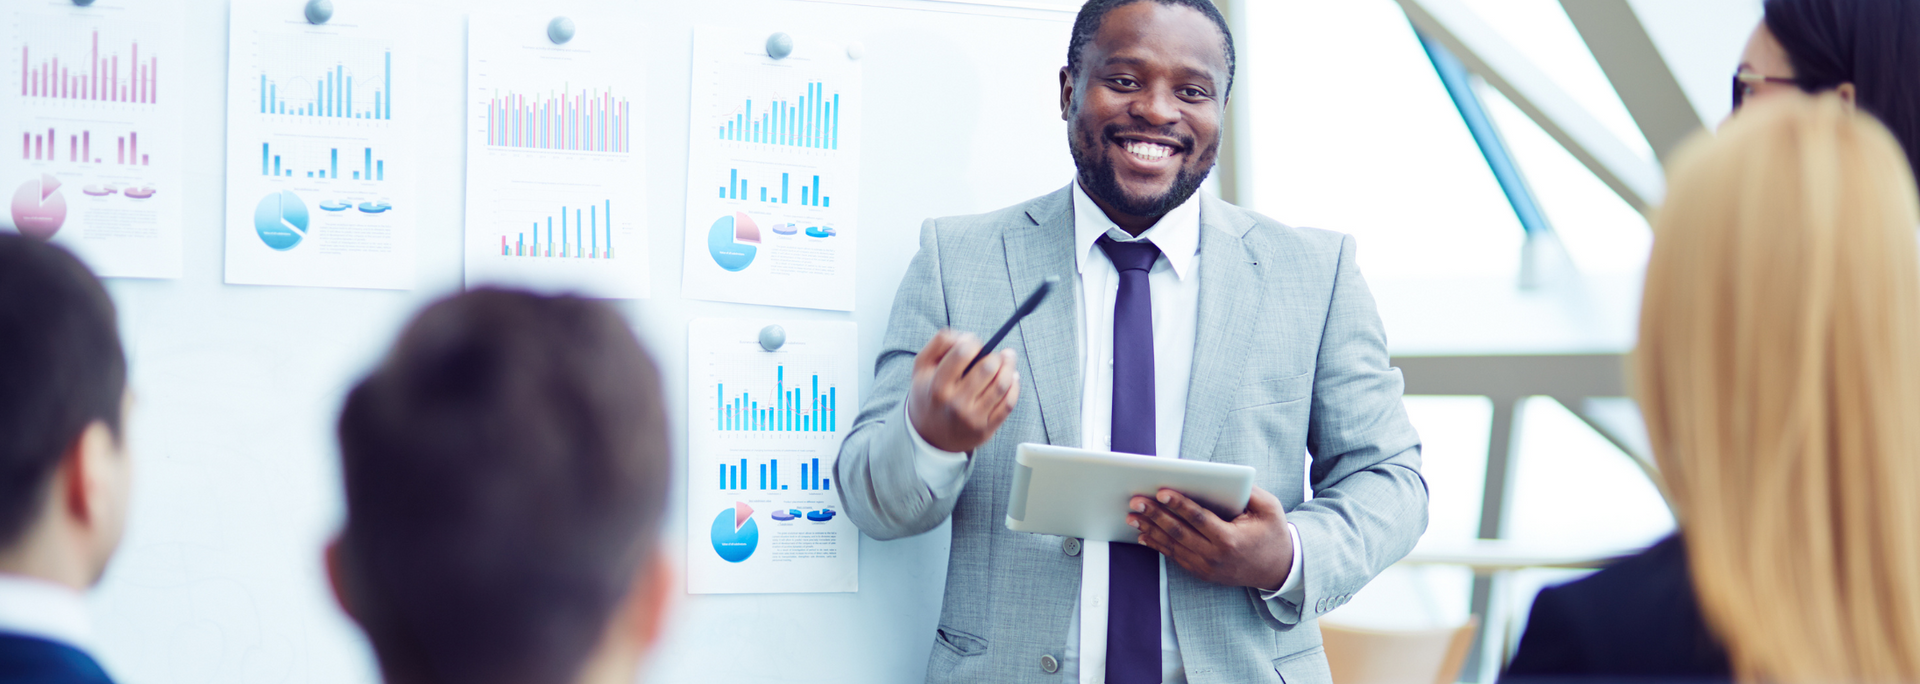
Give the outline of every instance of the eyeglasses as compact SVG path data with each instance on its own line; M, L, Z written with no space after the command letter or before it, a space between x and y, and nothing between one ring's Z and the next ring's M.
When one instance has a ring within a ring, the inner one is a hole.
M1760 74L1742 70L1735 73L1732 79L1732 107L1736 109L1740 108L1754 86L1765 83L1784 84L1798 84L1794 78L1765 76Z

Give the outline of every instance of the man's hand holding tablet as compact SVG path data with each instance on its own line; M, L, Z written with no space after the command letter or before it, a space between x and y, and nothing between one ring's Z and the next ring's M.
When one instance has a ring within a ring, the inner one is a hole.
M1276 497L1255 485L1244 512L1228 521L1173 489L1160 489L1154 497L1136 496L1131 499L1127 523L1140 531L1138 543L1152 548L1202 580L1225 585L1254 587L1270 591L1277 590L1288 576L1292 561L1292 538L1287 528L1285 511Z

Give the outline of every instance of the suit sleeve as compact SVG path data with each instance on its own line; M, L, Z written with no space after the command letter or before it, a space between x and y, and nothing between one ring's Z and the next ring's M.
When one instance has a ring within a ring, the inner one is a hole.
M867 535L881 541L915 535L935 528L950 515L969 474L973 460L957 463L951 454L923 446L907 420L906 404L915 358L928 341L949 323L941 272L938 233L934 219L923 223L920 248L911 262L896 295L887 332L877 359L873 386L841 449L835 467L841 500L850 519Z
M1568 612L1559 600L1558 589L1550 587L1542 590L1537 596L1531 609L1526 627L1514 657L1501 677L1502 684L1532 680L1559 678L1584 673L1574 628L1568 622Z
M1342 240L1331 299L1319 349L1311 401L1307 446L1311 460L1310 481L1314 496L1287 514L1298 529L1302 547L1302 598L1297 604L1275 598L1263 601L1273 617L1285 625L1299 624L1341 606L1380 572L1409 553L1426 528L1428 492L1420 470L1420 442L1402 404L1404 385L1400 370L1390 367L1384 331L1373 299L1355 263L1355 243L1349 235Z

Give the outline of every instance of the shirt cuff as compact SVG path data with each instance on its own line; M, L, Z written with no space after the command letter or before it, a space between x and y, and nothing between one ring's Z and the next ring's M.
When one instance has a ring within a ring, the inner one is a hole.
M967 453L941 450L931 444L915 429L909 410L902 410L906 420L906 430L914 446L914 466L917 474L932 492L947 492L956 489L965 477L968 460Z
M1279 589L1271 591L1261 590L1261 600L1282 599L1298 607L1304 597L1303 579L1301 579L1302 549L1299 534L1296 526L1290 521L1287 525L1291 541L1292 553L1292 560L1288 575Z

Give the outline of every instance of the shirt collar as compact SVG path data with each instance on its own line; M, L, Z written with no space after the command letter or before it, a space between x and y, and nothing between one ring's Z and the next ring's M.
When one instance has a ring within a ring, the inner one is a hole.
M0 573L0 633L9 633L63 643L85 651L89 648L91 640L90 619L83 594L68 587L50 581L19 575Z
M1138 238L1152 242L1167 259L1177 278L1184 280L1190 274L1199 246L1200 204L1198 192L1170 211ZM1087 256L1100 236L1110 234L1118 241L1131 241L1136 239L1117 226L1084 191L1076 180L1072 187L1076 266L1084 273Z

